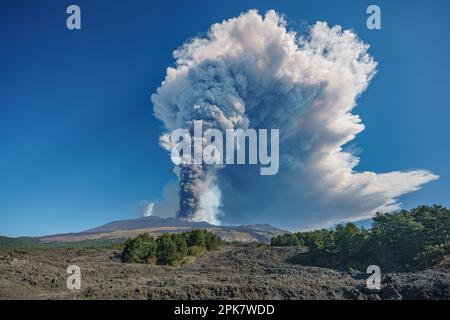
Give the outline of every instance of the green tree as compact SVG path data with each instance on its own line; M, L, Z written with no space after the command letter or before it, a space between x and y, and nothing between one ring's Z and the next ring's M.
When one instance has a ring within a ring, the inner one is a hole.
M222 244L222 241L220 237L210 232L207 232L205 237L205 241L206 249L209 251L217 250Z
M414 220L419 223L424 227L423 234L423 240L426 245L435 245L448 246L450 241L450 210L442 206L437 205L429 206L422 205L418 207L411 210L411 215Z
M323 230L318 230L306 232L301 232L296 234L300 241L304 243L304 245L308 247L310 251L315 252L326 252L330 253L334 251L335 245L335 233L331 230L321 229Z
M338 225L335 230L335 243L334 254L338 264L343 268L361 268L361 261L366 261L370 260L369 244L370 240L370 235L369 231L362 228L358 228L354 223L348 223L344 225Z
M169 234L164 234L157 239L157 263L160 264L174 264L177 259L177 247L174 240L173 239Z
M181 259L187 255L188 253L188 249L187 242L186 238L182 235L175 234L173 238L176 246L177 258L177 259Z
M205 230L193 230L189 232L188 239L188 245L191 246L199 246L206 247L206 235L207 231Z
M338 225L335 230L335 240L336 250L340 255L345 256L353 256L357 254L361 254L361 249L364 247L370 236L369 232L367 230L358 228L354 223L348 223L344 225Z
M147 233L145 233L140 235L135 238L131 238L125 241L121 255L121 257L124 262L141 263L148 263L152 261L156 258L156 240Z
M302 243L299 239L296 234L292 234L286 233L287 234L280 235L275 237L271 239L271 245L276 246L298 246L302 244Z
M156 263L164 265L169 264L173 266L177 265L189 254L197 256L208 250L217 250L222 244L220 237L205 230L194 230L189 232L174 234L164 234L158 237L156 240L147 233L139 235L135 238L128 239L122 246L121 258L125 262L146 263L151 264Z
M424 248L424 229L423 225L413 220L412 215L407 210L403 210L397 213L377 214L374 218L374 222L372 230L372 237L374 253L382 266L383 265L388 269L393 269L410 270L414 262L414 260Z
M300 232L295 234L300 243L308 247L310 251L305 255L299 261L314 265L346 268L350 267L362 269L371 264L379 264L384 271L393 271L397 270L410 271L432 266L439 262L446 255L450 254L450 209L437 205L431 206L420 206L409 211L405 210L386 214L377 213L373 220L373 224L370 230L359 228L354 223L348 223L344 225L339 225L333 230L318 230L306 232ZM290 233L272 238L272 245L297 245L295 240Z

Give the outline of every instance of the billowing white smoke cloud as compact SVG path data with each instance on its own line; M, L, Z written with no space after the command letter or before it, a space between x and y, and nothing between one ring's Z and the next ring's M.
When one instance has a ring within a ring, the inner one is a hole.
M152 202L151 202L147 204L143 213L143 216L146 217L152 216L154 207L154 203Z
M305 228L323 226L346 220L357 220L371 216L375 210L393 210L399 207L398 196L417 190L424 184L439 177L425 170L386 173L354 172L359 158L342 147L364 129L360 118L352 113L357 98L367 87L375 73L376 63L367 53L368 47L353 33L338 26L330 27L325 22L317 22L306 36L300 37L288 30L284 18L271 10L263 17L253 10L235 18L213 25L206 38L194 38L175 51L176 67L167 69L166 78L152 97L156 117L163 121L166 131L161 138L161 145L169 150L168 133L177 128L192 128L193 120L203 120L209 126L224 130L228 128L280 128L280 172L274 176L260 176L254 167L234 165L218 169L201 166L186 166L177 168L180 184L180 206L178 215L185 218L219 223L219 214L225 212L224 221L235 223L268 222L291 228Z

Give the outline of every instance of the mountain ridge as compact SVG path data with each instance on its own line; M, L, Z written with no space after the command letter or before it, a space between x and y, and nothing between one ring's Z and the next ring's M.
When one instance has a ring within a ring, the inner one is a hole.
M210 224L206 222L194 222L171 217L165 218L153 216L139 218L119 220L108 223L77 233L56 234L37 237L36 238L44 242L77 242L89 240L112 239L118 239L134 237L141 233L149 233L155 236L165 233L176 232L183 232L198 229L205 229L218 235L225 241L251 242L256 241L269 243L272 237L282 234L287 233L288 231L276 228L268 224L236 225L231 225L219 226Z
M122 230L129 230L140 229L148 227L153 227L151 228L160 227L210 227L214 226L206 222L190 222L185 220L177 219L172 217L164 218L156 216L148 216L150 217L145 217L130 219L119 220L104 224L98 227L97 227L80 232L83 233L89 233L102 232Z

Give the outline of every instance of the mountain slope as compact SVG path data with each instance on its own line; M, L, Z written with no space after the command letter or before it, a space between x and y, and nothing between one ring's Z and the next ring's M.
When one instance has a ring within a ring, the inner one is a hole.
M205 222L191 222L179 219L171 218L162 218L155 216L149 216L135 219L123 220L116 221L82 232L85 233L95 233L104 232L131 230L150 228L173 227L207 228L213 226Z
M269 243L271 238L278 235L286 233L287 231L276 228L266 224L244 225L238 226L217 226L209 224L205 222L192 222L184 220L172 218L162 218L154 216L115 221L101 226L78 233L62 234L45 236L39 238L40 241L49 242L75 242L91 240L112 239L120 239L134 237L142 233L147 232L155 236L169 232L182 232L197 229L205 229L218 235L225 241L251 242L256 241Z

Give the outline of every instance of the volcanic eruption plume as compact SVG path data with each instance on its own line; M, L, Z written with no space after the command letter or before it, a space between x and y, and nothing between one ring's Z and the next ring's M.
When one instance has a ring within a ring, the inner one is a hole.
M167 69L165 80L152 96L155 116L163 122L165 130L160 139L162 147L170 151L174 144L169 137L173 129L184 128L192 132L195 120L202 120L204 128L214 128L224 131L228 129L280 128L280 172L272 177L261 176L247 166L219 166L200 164L176 166L180 189L180 202L178 217L218 224L223 210L230 222L251 222L262 221L280 224L280 220L291 221L289 227L323 225L347 219L352 220L368 217L376 210L399 208L398 196L418 189L425 183L438 177L425 170L386 173L358 172L354 170L359 158L342 147L364 129L362 122L352 111L360 94L366 89L376 70L376 63L367 51L368 47L352 32L338 26L330 27L324 22L318 22L310 27L307 34L299 35L289 29L283 17L272 10L262 16L255 9L234 18L213 25L205 38L192 38L174 52L176 65Z

